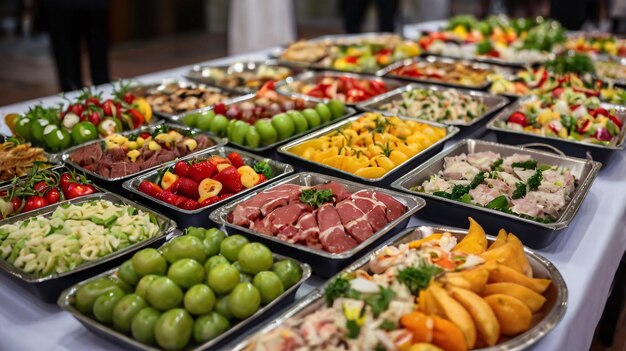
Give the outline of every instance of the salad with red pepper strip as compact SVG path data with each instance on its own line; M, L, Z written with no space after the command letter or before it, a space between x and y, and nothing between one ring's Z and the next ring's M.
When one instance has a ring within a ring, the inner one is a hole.
M317 83L313 84L298 81L294 82L290 85L290 89L295 92L322 99L334 99L349 103L354 103L364 101L387 92L388 89L384 81L375 79L360 79L342 76L338 77L331 77L327 76L321 78Z
M92 194L97 192L96 188L83 176L70 171L63 172L63 173L48 169L42 170L35 167L29 173L27 179L21 179L15 178L10 189L0 192L0 219L2 219L22 213L29 212L62 201L76 198Z
M509 115L506 121L502 121L504 127L540 135L604 145L615 144L623 127L623 119L617 116L615 109L607 109L601 106L598 97L594 96L589 97L585 93L575 91L570 88L565 88L551 95L534 96L527 100L522 102L519 110Z

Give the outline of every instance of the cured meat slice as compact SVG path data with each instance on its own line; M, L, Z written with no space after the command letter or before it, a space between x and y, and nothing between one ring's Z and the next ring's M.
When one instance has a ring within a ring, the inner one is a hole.
M278 207L286 205L290 202L298 199L301 187L293 184L283 184L265 191L237 205L229 217L230 222L236 225L245 226L249 226L250 222L266 215Z
M374 232L367 219L367 217L354 203L351 199L346 199L335 206L341 219L341 222L350 236L360 243L368 239Z
M387 208L384 204L373 197L373 191L369 190L362 190L352 194L351 198L354 203L366 216L371 227L374 232L378 231L388 223L386 212Z
M357 246L357 242L345 232L339 215L336 209L331 204L327 203L319 208L317 212L317 220L320 232L319 237L323 249L331 253L340 253L351 249Z

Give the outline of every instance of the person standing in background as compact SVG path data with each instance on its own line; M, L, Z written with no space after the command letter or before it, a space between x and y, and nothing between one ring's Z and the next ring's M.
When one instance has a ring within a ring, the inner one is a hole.
M362 27L368 7L372 0L341 0L340 6L344 21L344 28L347 33L359 33L362 31ZM399 4L398 0L374 0L376 4L379 32L395 32L396 16Z
M108 56L108 40L107 29L109 0L42 0L42 8L50 36L53 54L60 86L63 91L69 91L79 89L84 86L81 67L81 39L86 39L91 79L94 85L109 83Z

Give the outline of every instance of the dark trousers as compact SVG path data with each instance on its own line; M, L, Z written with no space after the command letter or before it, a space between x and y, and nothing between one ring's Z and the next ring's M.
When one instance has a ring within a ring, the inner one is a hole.
M53 54L55 60L59 82L62 90L67 91L79 89L84 86L81 68L81 40L85 38L89 59L89 64L92 82L96 85L109 82L108 60L107 15L108 7L97 6L93 9L84 7L58 6L55 0L48 0L45 7ZM97 3L101 1L93 1Z
M360 33L368 6L372 0L341 0L341 9L344 19L344 28L347 33ZM395 21L398 8L398 0L373 0L376 4L378 20L379 31L384 32L393 32L395 29Z

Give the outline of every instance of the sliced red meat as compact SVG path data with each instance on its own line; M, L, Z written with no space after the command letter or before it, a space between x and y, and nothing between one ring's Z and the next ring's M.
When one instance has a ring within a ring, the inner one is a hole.
M294 203L276 208L263 219L263 226L269 229L272 234L277 235L284 229L289 226L294 226L300 217L305 212L312 212L313 208L308 205L300 203ZM294 235L293 231L290 235ZM297 228L294 232L297 233Z
M320 232L319 239L324 249L325 250L331 253L340 253L351 249L357 246L357 242L345 232L339 215L336 209L331 204L327 203L319 208L317 212L317 220Z
M116 148L108 149L105 153L105 158L108 162L113 163L118 162L125 161L127 157L125 152L122 148L118 147Z
M157 161L159 164L166 163L175 159L176 157L175 153L171 150L164 149L160 151L159 150L157 157Z
M380 192L373 192L373 197L377 200L383 203L386 207L386 217L389 222L391 222L397 219L403 215L407 210L405 205L400 202L392 197L384 193Z
M313 212L309 212L304 214L300 217L296 226L299 230L298 237L297 236L298 241L305 243L309 247L318 249L322 249L322 246L319 240L319 229L318 224L316 218L317 211Z
M335 206L341 219L341 222L348 234L358 242L362 242L368 239L374 233L368 221L367 217L350 199L346 199Z
M111 164L107 163L108 162L101 161L96 164L95 168L95 172L106 178L109 178L110 176Z
M122 177L126 175L127 175L126 163L124 162L118 162L111 164L111 168L109 178L115 178Z
M250 222L266 215L278 207L283 206L299 198L300 190L300 186L292 184L283 184L271 189L262 192L250 199L243 202L236 206L232 213L232 218L231 223L245 227L249 226Z
M367 190L362 190L352 194L351 198L354 203L366 216L373 231L376 232L386 225L388 222L386 214L387 209L384 204L373 197L373 191Z
M336 182L332 181L327 183L314 186L313 189L320 190L327 190L327 189L332 191L335 198L335 202L340 202L347 198L351 195L347 190L345 186Z
M197 144L197 148L198 150L205 149L207 148L215 145L213 141L211 139L204 135L200 135L195 138L195 139L198 145Z
M86 146L77 150L71 154L70 159L74 162L82 166L85 166L93 164L99 161L103 156L102 146L98 143L92 145Z

